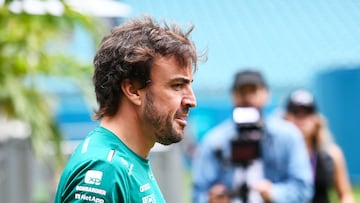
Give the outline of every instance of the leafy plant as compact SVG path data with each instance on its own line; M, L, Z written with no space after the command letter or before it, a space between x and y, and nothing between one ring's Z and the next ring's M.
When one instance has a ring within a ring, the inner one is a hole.
M95 28L95 19L76 12L62 1L59 1L63 7L63 13L57 16L47 13L39 15L30 14L23 11L15 12L11 10L12 0L5 0L0 7L0 110L0 116L8 120L20 120L27 124L31 130L30 133L30 138L34 151L36 155L46 155L50 151L56 155L56 161L62 161L62 154L60 145L62 138L58 125L55 120L54 110L48 102L56 97L40 90L36 84L36 79L39 75L46 76L64 76L79 79L89 76L91 68L90 64L82 64L73 56L64 51L64 44L70 44L72 33L77 26L89 31L94 42L98 39L98 32Z

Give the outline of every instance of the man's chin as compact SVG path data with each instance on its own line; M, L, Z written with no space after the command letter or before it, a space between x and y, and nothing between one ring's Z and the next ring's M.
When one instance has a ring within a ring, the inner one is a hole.
M180 142L183 139L184 135L185 134L178 134L175 136L169 137L166 139L158 139L157 142L164 145L169 145Z

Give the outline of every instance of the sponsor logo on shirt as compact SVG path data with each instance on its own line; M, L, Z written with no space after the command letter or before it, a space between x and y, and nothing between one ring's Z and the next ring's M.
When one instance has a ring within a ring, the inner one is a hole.
M95 196L84 194L75 193L75 199L76 199L89 202L100 203L104 203L104 199L100 198L98 198Z
M106 191L105 190L91 187L83 186L76 186L76 191L80 191L94 193L105 196L106 195Z
M84 182L88 184L100 185L101 184L103 172L102 171L92 170L88 170L86 173Z
M132 173L134 166L135 165L131 164L130 165L128 169L128 174L129 176L133 174Z
M120 159L122 163L128 170L128 174L129 176L132 175L132 171L133 171L134 164L130 163L130 165L122 156Z
M144 192L150 189L151 188L149 183L147 183L145 184L140 186L140 192Z
M155 179L154 175L150 172L148 174L149 179L153 181L155 180Z
M120 159L123 165L127 167L128 167L129 164L128 163L123 157L120 157Z
M156 203L156 200L154 194L151 194L142 198L142 203Z

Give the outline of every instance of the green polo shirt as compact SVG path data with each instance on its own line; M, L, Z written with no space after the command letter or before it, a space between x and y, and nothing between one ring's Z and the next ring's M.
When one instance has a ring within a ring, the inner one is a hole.
M123 143L118 137L108 130L102 127L98 127L93 130L77 148L71 156L61 176L55 197L54 203L77 202L106 203L164 203L165 201L153 174L148 160L141 157L136 154Z

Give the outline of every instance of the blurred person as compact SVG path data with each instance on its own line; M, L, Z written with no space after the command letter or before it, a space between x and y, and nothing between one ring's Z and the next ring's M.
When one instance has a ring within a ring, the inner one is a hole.
M303 134L309 156L312 164L314 183L314 196L312 200L313 203L329 203L329 191L332 186L334 187L340 203L353 203L354 201L351 189L351 186L347 172L346 164L342 150L333 140L329 130L326 124L325 118L318 112L317 106L313 95L308 90L300 88L292 92L289 96L287 101L285 118L295 124L300 129Z
M163 27L149 16L131 19L114 28L110 34L104 37L94 59L95 68L93 78L96 96L99 108L94 117L100 120L100 125L90 132L84 140L72 154L63 172L59 182L54 202L58 203L71 202L110 202L114 203L155 202L165 202L164 198L151 169L149 161L149 153L156 142L166 145L182 141L187 123L186 119L189 114L189 109L196 106L196 99L192 88L193 74L196 70L198 57L194 43L188 38L194 26L190 26L188 30L182 30L176 23L170 24L164 22Z
M193 162L193 169L192 173L193 185L193 203L216 202L265 202L288 203L308 203L313 193L313 190L310 162L307 155L305 144L300 131L294 125L287 121L277 114L272 114L263 119L263 134L260 140L260 161L256 164L260 167L251 164L247 170L231 163L232 155L232 140L238 135L236 123L232 119L228 119L216 126L206 134L201 142L198 146ZM261 116L265 117L262 112L263 107L267 104L269 92L266 82L262 74L254 69L239 71L235 76L232 88L232 95L234 108L243 107L252 107L260 111ZM252 201L250 196L243 198L244 193L256 192L260 198L253 198ZM258 176L253 180L247 180L247 173L252 173L252 176ZM239 189L239 179L245 179L241 186ZM241 187L247 184L250 187ZM221 150L222 155L218 156ZM249 153L244 150L244 154Z

